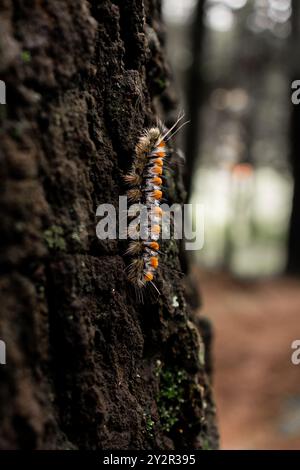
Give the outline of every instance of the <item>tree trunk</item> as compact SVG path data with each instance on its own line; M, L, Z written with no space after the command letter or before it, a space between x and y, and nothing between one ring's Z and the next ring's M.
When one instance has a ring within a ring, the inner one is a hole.
M300 105L291 105L292 106L291 119L291 152L290 156L294 182L294 190L289 232L288 247L288 252L287 271L291 274L300 275L300 246L299 242L300 238L300 162L299 158L300 148L299 136L300 124ZM300 8L299 1L294 0L292 5L293 9L292 18L291 52L291 76L292 82L300 79L300 61L298 57L298 50L297 50L300 38Z
M191 195L192 187L192 179L196 166L197 158L199 154L199 146L200 142L199 135L201 130L200 117L200 110L205 94L205 82L202 76L203 54L204 22L204 9L206 0L198 0L195 9L195 13L191 30L191 44L192 62L187 75L187 91L186 95L187 105L187 114L190 121L189 125L186 130L186 139L185 146L187 169L184 176L185 184L189 196Z
M204 357L202 341L185 298L183 283L178 274L178 245L171 241L157 281L161 294L158 301L147 299L144 305L138 304L131 294L125 271L125 242L111 240L99 241L96 236L96 207L102 203L113 203L117 208L119 196L126 192L121 176L131 165L135 145L144 127L155 121L158 114L171 115L172 108L168 93L168 69L165 62L159 0L54 0L50 2L37 0L4 1L0 8L1 34L1 77L7 88L7 106L1 105L1 209L2 231L1 270L1 314L0 337L6 344L7 356L6 365L0 365L1 384L0 407L0 448L5 449L141 449L185 447L214 448L217 444L209 376L209 356ZM184 193L180 166L175 163L167 183L167 195L170 202L181 201Z

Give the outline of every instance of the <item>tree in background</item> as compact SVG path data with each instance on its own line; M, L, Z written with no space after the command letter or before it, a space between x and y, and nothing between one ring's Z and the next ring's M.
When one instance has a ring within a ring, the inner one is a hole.
M299 244L300 236L300 161L299 157L300 151L299 133L300 127L300 105L292 105L291 122L291 162L294 181L294 191L288 243L288 258L287 269L290 274L300 274L300 248ZM298 59L298 50L297 50L300 38L300 8L299 1L294 0L292 4L292 23L291 46L291 64L292 70L291 75L292 81L300 79L300 63Z
M199 151L199 134L201 126L200 123L200 110L202 101L204 94L204 82L201 74L203 59L202 51L204 32L204 14L205 0L198 0L195 10L191 31L191 53L192 61L187 74L186 98L187 102L187 115L190 120L189 125L186 130L186 140L185 147L187 167L185 178L186 187L189 196L191 192L192 177Z
M121 177L131 164L135 145L144 127L153 122L159 113L173 119L175 113L169 97L168 76L164 53L159 0L56 0L45 2L3 2L0 11L1 33L1 78L7 84L7 105L1 115L1 211L2 229L1 274L1 314L0 337L7 345L7 365L0 367L1 380L0 411L0 448L5 449L109 449L178 448L187 447L216 448L217 441L209 376L210 364L209 354L204 355L203 342L186 298L182 281L178 274L178 247L174 241L165 246L165 261L157 284L162 294L156 303L148 299L142 306L132 297L125 274L124 245L117 241L100 241L95 236L96 208L101 203L118 204L118 197L126 192ZM181 201L184 193L181 170L174 161L174 171L167 181L166 195L170 202Z

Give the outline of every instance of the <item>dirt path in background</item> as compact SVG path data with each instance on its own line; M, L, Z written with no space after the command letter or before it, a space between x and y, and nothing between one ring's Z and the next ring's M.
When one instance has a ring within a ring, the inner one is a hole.
M291 344L294 339L300 339L300 294L299 281L284 278L270 281L247 283L236 281L224 274L199 274L204 302L203 312L214 322L215 338L214 348L215 370L215 390L221 437L221 449L300 449L300 365L296 366L291 363Z

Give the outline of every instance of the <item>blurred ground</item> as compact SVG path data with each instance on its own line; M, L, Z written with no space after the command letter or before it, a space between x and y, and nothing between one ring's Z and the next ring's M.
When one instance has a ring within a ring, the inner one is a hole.
M291 341L300 338L300 296L299 281L285 278L265 281L247 282L232 279L229 275L212 273L198 274L204 301L203 313L213 321L215 333L214 351L215 379L215 391L221 438L221 449L300 449L300 365L296 366L291 363Z

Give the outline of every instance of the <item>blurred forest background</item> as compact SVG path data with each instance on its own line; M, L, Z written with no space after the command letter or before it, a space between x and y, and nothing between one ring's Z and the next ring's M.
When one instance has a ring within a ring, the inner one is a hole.
M291 82L300 78L300 55L298 50L300 37L300 5L298 0L164 0L163 7L167 30L169 54L183 108L191 121L181 141L188 167L193 166L193 179L187 181L190 202L203 204L205 212L205 244L202 250L193 254L193 273L201 285L204 301L204 311L213 321L215 328L215 382L222 448L300 448L300 376L298 367L291 364L291 342L300 336L298 317L300 309L300 296L297 275L300 271L299 241L300 237L300 173L298 151L299 107L291 103Z

